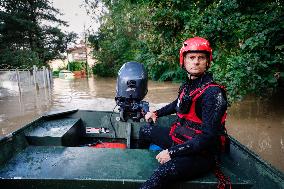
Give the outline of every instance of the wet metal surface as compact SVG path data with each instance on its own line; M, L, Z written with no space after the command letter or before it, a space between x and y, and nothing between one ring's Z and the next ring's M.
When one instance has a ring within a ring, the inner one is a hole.
M84 181L88 180L93 181L113 181L117 183L127 181L131 181L138 184L145 181L152 173L158 164L155 158L158 152L140 149L110 149L83 147L42 146L34 146L30 145L14 156L2 166L0 170L1 186L10 186L10 184L16 188L20 185L20 188L29 188L30 184L34 185L37 181L42 180L42 184L49 185L49 189L53 185L57 186L62 180L71 181ZM217 180L212 171L202 177L195 178L191 181L184 183L176 184L175 187L168 187L171 188L211 188L216 185ZM251 182L248 178L239 172L238 166L228 169L228 163L223 168L224 173L231 178L233 188L251 188ZM106 187L109 188L122 188L120 187ZM64 184L65 188L69 184ZM179 187L180 184L185 187ZM41 186L34 188L43 188ZM95 188L91 186L86 188ZM130 187L134 189L139 187ZM97 188L105 188L101 186ZM20 182L21 184L18 183L14 181ZM125 186L124 188L129 188Z
M30 145L42 145L69 146L75 146L79 145L79 138L85 133L85 129L80 125L81 121L82 120L78 119L62 118L64 119L45 121L47 120L43 120L38 123L34 123L34 127L31 127L25 131L25 134Z
M38 91L34 91L23 93L21 97L16 93L12 91L8 92L10 96L0 96L0 136L3 136L21 127L40 116L47 111L55 111L71 109L112 110L115 105L114 97L116 80L113 78L94 78L86 79L66 80L55 78L52 91L41 89ZM242 102L233 104L230 108L228 113L227 126L229 133L247 147L251 149L280 170L284 171L284 104L282 94L270 100L265 100L252 98L247 98ZM169 82L157 82L149 81L149 90L145 100L150 102L151 109L160 107L175 99L177 95L179 84L173 84Z
M29 188L33 185L33 188L66 188L66 186L72 186L72 188L94 188L94 184L86 186L86 181L90 181L97 186L95 188L104 188L101 181L104 181L108 188L138 188L139 183L146 179L136 173L150 173L157 165L155 158L156 152L151 153L147 150L131 149L122 150L120 149L97 149L86 147L75 147L33 146L30 145L14 156L1 166L0 173L1 182L0 184L2 188ZM241 145L232 139L231 152L231 156L223 156L224 163L221 165L225 175L229 176L232 183L232 188L249 188L253 185L253 189L260 188L283 188L283 175L274 170L261 161L256 158ZM112 112L82 110L78 111L73 111L73 115L67 112L59 114L62 119L55 119L58 118L55 114L49 115L47 120L42 118L34 122L29 126L38 127L49 125L69 125L70 121L65 121L64 114L70 120L76 118L81 115L89 114L82 121L86 123L98 122L101 117L108 117ZM168 188L216 188L216 184L217 180L213 172L203 176L196 178L186 183L182 182ZM171 118L167 117L160 118L159 121L168 122L163 125L171 126L169 120L175 119L173 115ZM1 157L5 149L10 149L6 143L2 143L1 152ZM119 125L116 129L128 124L124 122L118 122ZM141 123L131 123L134 128L139 127ZM129 187L124 184L125 180L132 183ZM23 134L18 132L18 137ZM122 183L124 186L117 186ZM63 187L57 187L62 184ZM101 120L101 124L105 123ZM135 183L136 186L131 186ZM128 178L129 175L133 177Z
M111 179L122 179L145 180L150 176L154 168L158 166L158 164L154 157L155 157L155 153L147 150L137 150L133 149L129 150L125 149L124 150L118 149L101 149L81 147L67 147L69 148L51 146L47 147L37 146L29 146L21 153L11 159L0 171L0 177L5 178L31 178L54 179L75 179L73 178L82 179L102 179L106 180Z
M60 120L44 122L29 132L25 134L28 136L47 137L47 136L51 137L61 137L68 132L69 129L75 125L78 120L79 119L60 119Z

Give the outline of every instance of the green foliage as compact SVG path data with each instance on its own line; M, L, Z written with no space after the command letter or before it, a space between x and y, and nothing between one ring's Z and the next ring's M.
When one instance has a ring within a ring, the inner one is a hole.
M217 81L226 86L230 101L240 99L247 94L254 93L262 96L272 89L277 88L279 81L283 80L284 62L283 43L284 39L283 30L284 26L283 13L283 2L276 0L251 1L239 0L211 0L201 1L197 0L189 1L184 0L172 1L142 0L134 1L114 1L102 0L108 10L101 19L101 26L98 32L92 36L90 41L95 49L94 55L100 64L94 69L96 74L115 75L122 64L129 61L135 61L142 62L147 69L151 80L168 80L181 81L187 76L179 67L179 50L183 41L188 38L195 36L200 36L208 39L212 43L214 60L210 69Z
M56 70L52 72L53 77L59 77L59 74L60 70Z
M52 7L52 2L49 0L1 0L0 5L0 54L3 56L0 60L0 65L8 63L12 67L21 67L24 65L32 66L34 64L47 64L48 61L56 58L60 58L62 53L66 50L67 44L71 41L70 37L74 37L74 35L67 35L58 28L45 23L50 23L59 25L60 24L67 25L64 21L57 19L56 16L60 14L58 10ZM15 55L15 57L10 57L10 55Z
M98 75L104 77L112 77L116 75L116 73L114 73L114 70L109 68L108 65L100 63L96 64L95 64L92 69L93 69L93 74Z
M69 64L69 70L72 71L79 71L84 70L84 64L86 63L82 62L75 61L71 62Z
M12 51L8 49L2 49L0 55L1 68L6 69L16 68L25 69L31 68L31 65L35 65L38 67L42 67L43 65L39 58L38 57L37 53L29 50L16 50Z

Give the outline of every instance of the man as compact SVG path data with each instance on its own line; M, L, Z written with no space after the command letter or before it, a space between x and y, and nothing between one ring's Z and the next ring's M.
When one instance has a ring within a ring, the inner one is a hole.
M142 142L153 143L164 149L155 157L161 165L156 169L152 175L141 187L141 189L166 188L165 183L181 180L184 180L207 173L215 167L215 157L220 151L220 135L225 133L224 124L227 106L226 96L223 87L213 82L213 78L211 74L207 72L212 60L212 50L209 43L206 39L199 37L195 37L186 40L180 50L180 66L187 72L188 78L186 82L181 85L177 99L159 110L152 112L148 112L145 116L146 120L152 119L155 123L159 117L176 113L177 115L177 121L169 128L162 127L151 125L147 125L140 128L140 138Z

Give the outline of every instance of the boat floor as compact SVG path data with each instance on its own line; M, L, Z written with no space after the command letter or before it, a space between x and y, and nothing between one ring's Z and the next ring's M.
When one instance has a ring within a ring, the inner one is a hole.
M21 152L17 154L1 167L0 172L0 178L1 186L7 185L8 188L19 188L19 184L24 188L62 188L68 184L68 188L136 188L150 176L158 165L155 156L157 152L141 149L102 149L86 147L73 147L51 146L34 146L30 145ZM173 188L215 188L218 182L213 172L207 175L185 182L173 184ZM226 168L222 167L224 174L230 177L234 189L241 188L250 188L252 185L244 178L239 177L240 174Z

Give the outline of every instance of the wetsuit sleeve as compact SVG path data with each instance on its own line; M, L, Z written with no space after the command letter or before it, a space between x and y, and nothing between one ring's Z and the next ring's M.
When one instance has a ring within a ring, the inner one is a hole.
M177 105L178 100L176 98L176 100L167 105L156 111L157 112L157 116L160 117L168 115L175 113L176 113L176 109L175 109Z
M201 126L202 134L195 135L192 139L182 144L177 145L172 147L168 149L171 157L173 157L193 153L198 153L204 150L209 149L211 145L216 145L216 138L217 138L220 125L222 117L227 109L227 102L225 97L223 93L219 87L210 87L205 91L201 100L202 112L202 124Z

